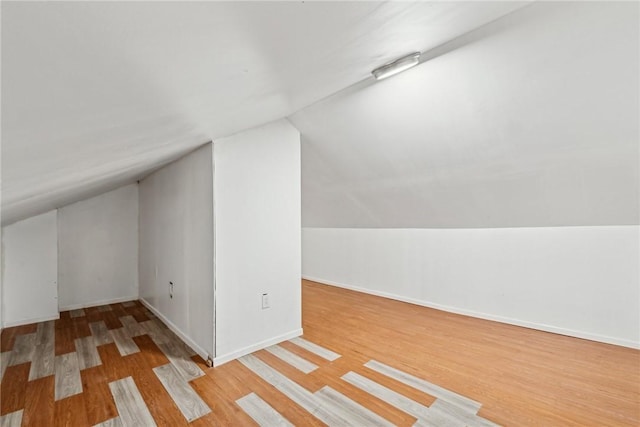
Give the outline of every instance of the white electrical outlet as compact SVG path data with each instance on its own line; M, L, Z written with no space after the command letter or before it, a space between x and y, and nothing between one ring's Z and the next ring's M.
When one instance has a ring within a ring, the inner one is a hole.
M262 296L262 309L265 309L270 308L269 301L269 297L267 293L263 293Z

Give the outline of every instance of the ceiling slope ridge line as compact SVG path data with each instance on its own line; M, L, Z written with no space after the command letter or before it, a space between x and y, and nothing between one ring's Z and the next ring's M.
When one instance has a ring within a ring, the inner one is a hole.
M265 126L281 121L285 121L289 125L296 129L299 133L300 131L298 128L290 119L290 115L286 115L273 119L269 119L262 121L258 124L236 131L232 133L217 137L211 138L209 142L214 144L219 141L236 136L243 133L248 132L254 131Z

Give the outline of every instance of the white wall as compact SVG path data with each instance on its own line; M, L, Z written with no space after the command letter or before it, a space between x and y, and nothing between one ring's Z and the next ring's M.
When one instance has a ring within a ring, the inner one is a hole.
M3 305L3 294L4 292L3 279L1 276L3 275L4 267L2 267L2 272L0 272L0 333L4 327ZM0 262L4 263L4 255L1 248L0 249ZM1 239L1 235L2 233L0 231L0 241Z
M138 192L136 183L92 198L58 209L59 291L59 307L63 310L120 301L138 299Z
M216 277L216 365L263 347L301 334L301 291L300 286L301 258L300 151L300 133L286 121L282 120L216 141L214 147L215 169ZM261 296L268 292L271 308L261 310Z
M2 313L4 327L58 318L57 283L58 260L57 255L57 215L55 210L12 224L2 229L2 251L3 257L2 280L3 284Z
M214 330L213 271L213 197L212 152L210 143L146 177L139 185L139 203L140 211L139 224L140 296L164 321L204 358L213 355ZM173 296L171 299L169 282L173 282Z
M446 310L569 335L632 347L640 347L640 307L639 248L640 226L601 226L585 227L471 229L337 229L303 228L303 274L305 278Z

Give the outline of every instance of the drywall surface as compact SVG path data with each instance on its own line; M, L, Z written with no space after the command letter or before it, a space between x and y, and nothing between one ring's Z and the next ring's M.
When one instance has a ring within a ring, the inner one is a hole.
M104 194L63 207L58 210L59 304L61 310L134 299L138 298L138 189L135 183Z
M639 248L640 226L588 227L469 229L440 230L436 229L335 229L303 228L303 276L308 279L351 288L442 309L574 336L633 347L640 347L640 307Z
M4 278L4 249L2 241L3 230L4 229L0 228L0 332L4 327L3 306L4 296L3 298L4 290L4 284L3 286Z
M598 225L637 225L640 214L639 112L640 82L640 34L638 2L535 2L424 56L431 59L403 73L363 88L349 90L295 113L290 120L302 133L303 191L303 225L307 227L384 228L477 228Z
M4 328L3 307L3 293L4 293L3 289L4 289L3 283L4 263L4 253L2 249L1 244L0 247L0 263L2 263L2 268L1 266L2 271L0 271L0 331ZM0 242L2 239L2 233L0 230Z
M193 348L205 358L213 353L214 332L213 235L213 201L212 148L210 143L153 173L139 183L139 278L141 298Z
M301 334L301 291L300 286L301 258L300 167L300 133L286 121L282 120L214 142L215 181L216 265L216 356L215 363L219 364L270 344ZM262 293L268 293L270 308L262 309Z
M3 186L2 220L11 222L112 189L135 180L164 163L177 158L207 141L277 119L366 77L376 64L390 60L400 53L429 48L523 6L523 2L284 2L214 2L2 2L2 114Z
M2 267L3 297L3 326L5 327L58 318L57 281L58 264L57 251L57 211L53 211L15 223L2 229L2 243L3 263Z

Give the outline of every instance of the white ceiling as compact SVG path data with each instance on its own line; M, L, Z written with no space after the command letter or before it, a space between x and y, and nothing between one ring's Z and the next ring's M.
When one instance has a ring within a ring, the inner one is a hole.
M524 5L518 2L457 3L453 2L200 2L2 2L2 223L8 223L127 183L208 141L285 116L369 76L370 69L409 51L428 50Z
M638 6L636 2L545 3L507 2L19 2L2 2L2 219L3 225L131 182L204 143L287 115L303 134L303 223L309 227L482 227L621 224L638 223ZM372 85L369 70L400 55L418 50L431 60L389 80Z
M546 2L533 4L440 49L443 54L393 78L346 91L294 114L290 120L302 132L303 196L303 225L310 227L502 227L639 224L639 125L640 63L639 2Z

